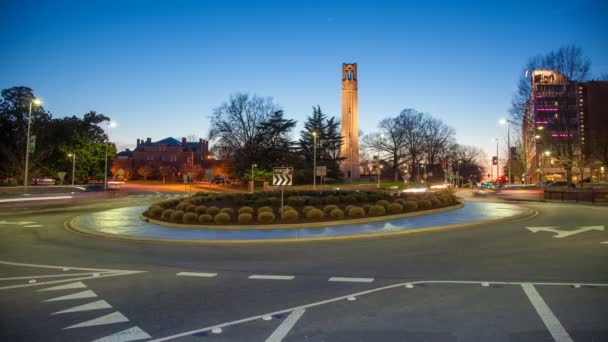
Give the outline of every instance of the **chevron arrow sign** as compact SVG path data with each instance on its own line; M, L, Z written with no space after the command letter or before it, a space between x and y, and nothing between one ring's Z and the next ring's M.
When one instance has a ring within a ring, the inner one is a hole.
M277 168L273 168L273 185L276 186L291 186L292 184L293 167L275 167Z

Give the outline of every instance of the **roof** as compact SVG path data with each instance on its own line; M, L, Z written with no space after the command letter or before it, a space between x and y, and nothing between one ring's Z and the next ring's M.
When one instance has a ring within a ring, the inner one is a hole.
M140 144L140 145L136 147L134 151L141 151L139 147L148 147L153 146L164 145L172 147L183 147L182 142L172 137L170 137L154 142L149 143L144 140ZM200 142L186 142L185 147L195 151L199 150L200 146Z

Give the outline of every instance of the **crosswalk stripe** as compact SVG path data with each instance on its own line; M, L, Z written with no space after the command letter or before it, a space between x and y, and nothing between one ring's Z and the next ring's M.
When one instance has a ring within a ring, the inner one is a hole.
M95 310L103 309L112 308L112 306L104 300L99 300L101 301L98 301L82 305L56 312L52 313L51 315L52 315L77 312Z
M42 301L45 302L60 301L65 300L80 299L85 298L98 297L97 296L93 291L89 290L85 291L84 291L72 294L54 298Z
M87 321L67 327L62 330L77 328L93 326L111 324L125 322L129 322L129 319L119 312L116 312L103 316Z

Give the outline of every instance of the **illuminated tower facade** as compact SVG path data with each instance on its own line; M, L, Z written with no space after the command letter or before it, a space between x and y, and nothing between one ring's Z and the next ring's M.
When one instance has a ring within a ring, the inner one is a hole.
M342 109L341 132L343 143L341 147L341 156L345 158L341 164L341 169L346 180L359 180L359 148L358 125L358 90L357 63L342 63Z

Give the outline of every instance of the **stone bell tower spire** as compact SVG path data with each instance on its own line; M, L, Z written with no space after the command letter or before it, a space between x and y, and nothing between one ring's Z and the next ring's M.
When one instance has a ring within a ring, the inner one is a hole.
M342 109L341 132L343 143L341 147L341 156L346 158L341 162L341 169L347 181L359 180L359 148L358 125L358 90L357 63L342 63Z

